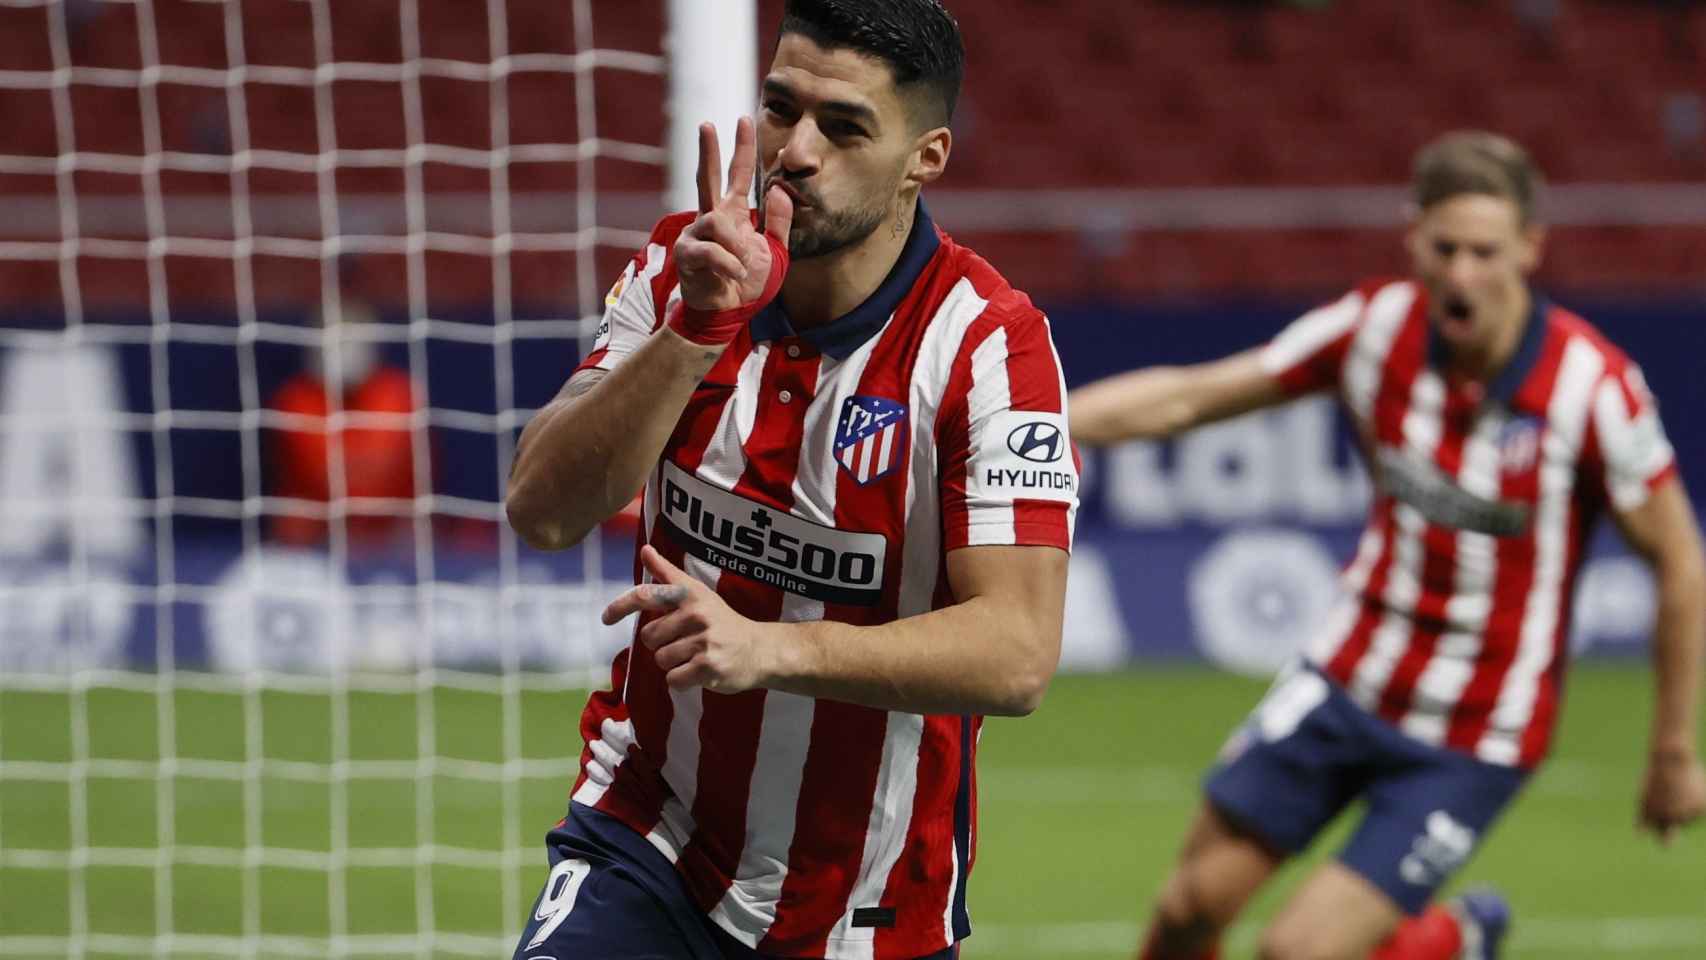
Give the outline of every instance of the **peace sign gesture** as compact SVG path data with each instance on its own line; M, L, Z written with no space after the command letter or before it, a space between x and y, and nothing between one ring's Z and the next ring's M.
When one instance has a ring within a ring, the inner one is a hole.
M701 124L697 177L699 217L677 238L675 253L684 304L691 311L717 312L746 308L756 309L775 295L786 267L786 253L793 212L792 200L780 187L773 187L765 199L764 233L754 227L749 204L757 162L756 135L752 119L742 116L737 125L734 155L729 167L727 190L722 186L720 150L714 125Z

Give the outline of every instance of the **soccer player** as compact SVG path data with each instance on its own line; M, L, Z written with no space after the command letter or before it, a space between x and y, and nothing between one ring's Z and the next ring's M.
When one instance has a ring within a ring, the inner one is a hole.
M580 723L586 745L567 816L547 838L553 868L519 941L516 958L951 958L970 929L964 900L975 832L974 756L983 714L1023 715L1037 706L1058 660L1078 472L1066 433L1063 382L1044 316L983 260L937 229L919 196L946 168L964 55L957 25L937 0L790 0L755 122L741 120L725 190L712 128L701 128L698 211L665 218L613 288L594 350L522 434L506 504L513 525L532 546L566 548L644 489L637 585L605 609L607 623L638 613L636 642L614 660L611 689L592 695ZM761 172L760 209L748 211L755 166Z
M1539 175L1520 146L1492 134L1456 132L1423 149L1414 164L1414 219L1408 234L1414 279L1371 281L1293 323L1266 346L1196 366L1130 372L1073 391L1071 428L1078 441L1103 445L1138 437L1157 438L1321 390L1334 390L1353 423L1378 492L1339 607L1295 668L1285 672L1222 751L1174 872L1159 898L1141 958L1213 958L1219 936L1257 889L1358 796L1369 810L1338 857L1313 871L1263 934L1263 958L1475 958L1495 955L1509 912L1491 891L1428 909L1432 896L1466 860L1548 751L1563 691L1571 593L1593 522L1606 512L1657 574L1656 707L1638 818L1661 838L1706 812L1706 782L1696 745L1706 629L1706 570L1700 536L1654 401L1635 364L1588 323L1533 291L1526 282L1542 251L1533 198Z

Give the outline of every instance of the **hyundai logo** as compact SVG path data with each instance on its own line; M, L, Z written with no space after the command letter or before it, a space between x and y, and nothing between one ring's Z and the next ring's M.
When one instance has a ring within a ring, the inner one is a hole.
M1063 437L1059 426L1046 422L1036 421L1019 426L1009 433L1007 444L1011 451L1025 460L1038 463L1051 463L1061 459L1064 453Z

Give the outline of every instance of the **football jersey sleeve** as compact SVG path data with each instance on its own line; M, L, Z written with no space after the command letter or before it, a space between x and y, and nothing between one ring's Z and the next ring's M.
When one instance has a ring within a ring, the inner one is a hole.
M955 362L943 413L941 493L945 549L996 544L1041 545L1070 549L1077 502L1079 475L1077 457L1067 432L1064 380L1045 317L1027 304L1026 309L1004 319L984 318L972 326Z
M659 326L658 281L665 269L674 237L683 225L677 216L660 222L645 247L632 258L605 297L604 309L592 349L576 368L576 373L587 369L612 370L651 336Z
M1607 500L1619 511L1633 510L1645 503L1651 491L1676 470L1674 450L1659 419L1657 404L1638 367L1631 363L1606 375L1595 389L1592 412L1595 453Z
M1318 308L1295 320L1263 348L1260 358L1264 370L1277 379L1288 395L1297 396L1335 387L1339 383L1345 359L1368 300L1363 290L1356 290L1330 304Z

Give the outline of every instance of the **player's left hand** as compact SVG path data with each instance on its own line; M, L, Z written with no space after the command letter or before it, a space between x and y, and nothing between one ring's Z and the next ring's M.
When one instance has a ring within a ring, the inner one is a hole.
M1638 825L1654 833L1661 843L1668 845L1678 827L1684 826L1706 814L1706 770L1696 752L1656 754L1649 761L1644 779Z
M761 625L735 612L715 591L674 565L648 544L641 548L641 563L658 583L638 585L613 601L603 613L603 622L608 626L638 611L669 611L639 630L639 641L653 652L657 665L665 672L668 685L677 688L697 686L720 693L738 693L761 685Z

